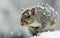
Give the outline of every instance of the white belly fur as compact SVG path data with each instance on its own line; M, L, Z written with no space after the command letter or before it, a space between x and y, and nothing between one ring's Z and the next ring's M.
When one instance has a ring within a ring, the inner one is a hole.
M37 27L41 27L41 24L35 21L33 21L35 22L31 24L28 26Z

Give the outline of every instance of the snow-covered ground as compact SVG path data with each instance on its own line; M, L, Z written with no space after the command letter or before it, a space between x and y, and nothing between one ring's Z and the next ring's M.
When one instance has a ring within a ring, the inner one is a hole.
M60 31L49 32L48 30L48 32L44 32L42 33L38 36L30 37L33 38L60 38Z

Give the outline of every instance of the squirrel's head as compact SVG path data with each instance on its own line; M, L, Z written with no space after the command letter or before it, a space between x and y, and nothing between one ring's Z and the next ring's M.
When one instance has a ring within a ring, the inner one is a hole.
M23 11L21 19L21 25L23 26L33 23L34 21L35 9L36 8L30 8L32 9L27 9L24 11Z

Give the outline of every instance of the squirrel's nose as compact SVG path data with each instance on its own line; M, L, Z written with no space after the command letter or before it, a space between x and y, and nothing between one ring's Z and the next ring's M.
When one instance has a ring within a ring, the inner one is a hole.
M24 25L22 22L21 25Z
M25 22L21 22L22 27L23 26L27 25L27 23Z
M24 24L25 23L21 23L22 27Z

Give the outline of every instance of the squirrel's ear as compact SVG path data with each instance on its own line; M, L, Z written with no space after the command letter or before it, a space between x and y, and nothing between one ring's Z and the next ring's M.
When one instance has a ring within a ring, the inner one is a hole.
M31 10L32 14L35 15L35 9L34 6Z

